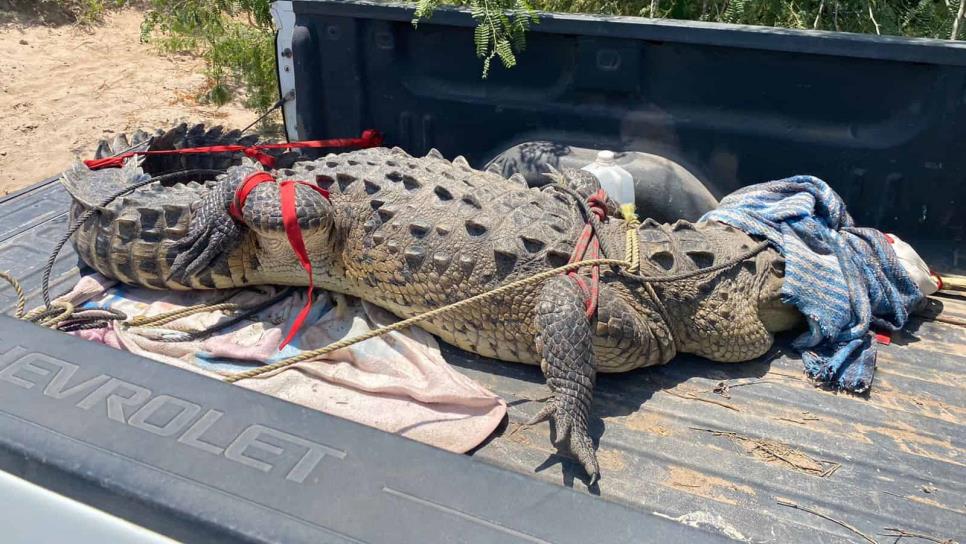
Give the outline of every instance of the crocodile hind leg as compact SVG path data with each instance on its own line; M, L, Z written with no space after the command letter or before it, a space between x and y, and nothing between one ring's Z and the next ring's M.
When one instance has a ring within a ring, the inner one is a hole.
M671 333L658 309L647 302L648 296L619 285L601 285L595 322L594 347L598 372L605 373L625 372L644 367L663 364L673 358L676 352Z
M527 425L549 420L551 425L551 440L561 453L575 457L582 464L590 478L591 486L599 477L599 468L592 441L588 433L588 421L596 375L595 361L592 347L593 332L585 311L583 292L572 278L561 276L547 281L542 288L536 307L537 350L542 354L541 369L554 396Z

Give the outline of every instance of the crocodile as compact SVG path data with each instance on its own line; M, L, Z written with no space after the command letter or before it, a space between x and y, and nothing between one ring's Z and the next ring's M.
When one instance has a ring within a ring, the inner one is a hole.
M588 318L585 293L576 277L561 275L418 325L452 345L485 357L540 366L553 396L528 424L549 421L551 440L561 455L577 458L593 484L601 474L587 426L597 372L620 372L668 362L678 353L692 353L715 361L736 362L760 357L771 347L774 333L798 326L802 316L780 298L785 262L770 247L744 258L760 241L728 225L711 222L661 224L647 219L638 228L641 276L684 275L679 281L649 283L636 281L614 268L602 267L596 312ZM307 186L295 186L298 223L312 264L314 285L330 291L361 298L405 319L568 263L588 218L574 196L588 197L600 184L587 172L567 170L550 174L568 190L530 188L519 178L473 169L463 157L448 161L436 150L417 158L400 149L373 148L293 161L272 173L279 179L302 180L328 190L328 198ZM102 274L127 283L157 289L221 289L263 284L305 286L308 278L290 246L282 222L278 184L258 184L247 199L237 220L228 211L240 183L261 166L244 158L183 156L130 159L120 168L90 170L79 164L63 174L63 182L73 197L72 220L95 206L98 211L73 235L74 246L81 260ZM157 150L236 141L239 134L184 125L141 143ZM162 171L200 166L224 170L212 179L148 184L102 207L103 198ZM607 220L594 221L601 248L608 257L623 258L627 224L615 214L616 206L609 199ZM731 260L736 264L713 272L700 271Z

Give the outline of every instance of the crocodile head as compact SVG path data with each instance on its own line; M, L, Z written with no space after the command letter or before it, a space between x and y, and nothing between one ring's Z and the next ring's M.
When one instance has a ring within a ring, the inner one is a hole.
M290 283L304 286L305 272L298 258L297 240L290 239L282 212L281 187L274 183L264 183L253 190L245 203L241 220L252 234L248 240L254 253L248 257L247 268L263 277L271 279L271 283ZM305 184L295 184L290 187L294 195L294 214L289 220L301 237L304 253L317 271L325 273L320 269L330 262L336 238L336 226L332 205L326 196Z
M192 206L190 225L187 235L174 245L179 252L171 268L171 278L190 285L193 276L210 267L215 274L235 277L244 276L247 283L259 283L258 277L272 277L272 283L304 283L304 273L287 233L282 211L280 186L275 183L263 183L254 187L240 207L240 214L234 218L229 211L236 200L236 192L250 173L257 171L257 166L248 163L229 169L226 175L213 185L206 195ZM335 228L331 204L326 197L308 186L296 184L294 188L295 215L291 220L299 232L311 263L326 263L332 243Z

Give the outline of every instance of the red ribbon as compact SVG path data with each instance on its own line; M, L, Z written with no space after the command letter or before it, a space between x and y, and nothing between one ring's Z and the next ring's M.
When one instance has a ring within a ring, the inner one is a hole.
M377 147L383 144L383 136L377 130L364 130L360 138L351 138L303 141L245 146L235 144L177 149L145 151L131 151L113 157L85 160L84 164L91 170L120 167L129 158L140 155L167 155L240 152L253 159L258 161L267 168L274 168L276 158L261 151L271 149L322 148L349 148L353 147L364 148Z
M281 349L291 342L303 324L312 306L312 299L314 284L311 264L298 223L295 196L297 185L302 185L316 191L328 200L329 192L315 185L297 180L284 180L279 182L279 194L283 223L288 240L301 265L308 275L308 290L306 304L296 317L289 332L278 348ZM246 177L242 184L238 188L229 207L229 214L238 221L243 221L243 209L248 196L258 184L276 182L275 178L267 172L261 171L256 171Z

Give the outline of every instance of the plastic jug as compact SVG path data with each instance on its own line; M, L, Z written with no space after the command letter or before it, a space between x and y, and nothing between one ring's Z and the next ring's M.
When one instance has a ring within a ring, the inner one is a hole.
M615 162L615 152L605 150L599 152L595 161L581 169L592 173L597 177L606 193L619 204L624 219L629 221L636 218L635 211L635 196L633 175Z

